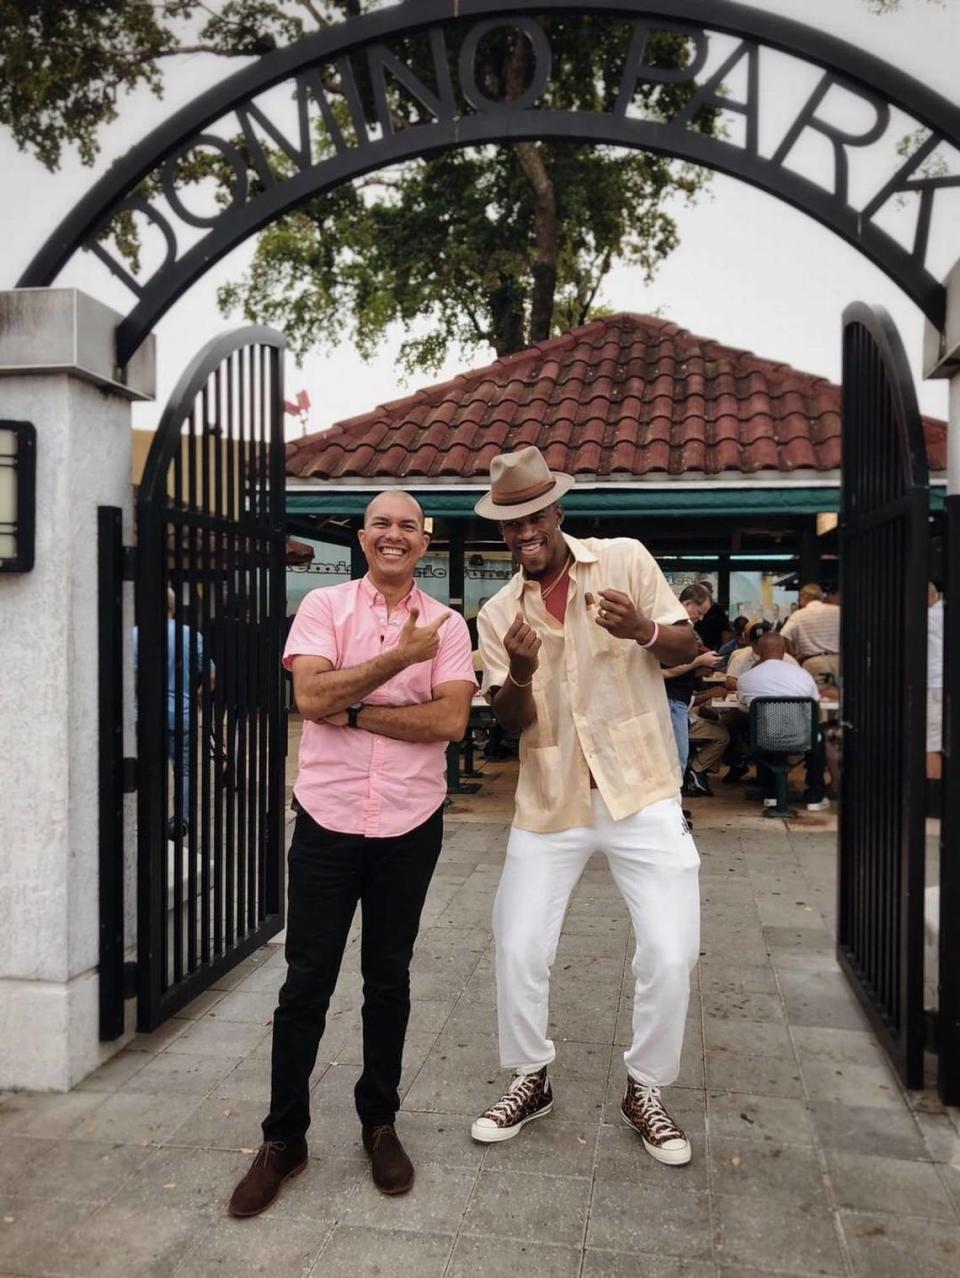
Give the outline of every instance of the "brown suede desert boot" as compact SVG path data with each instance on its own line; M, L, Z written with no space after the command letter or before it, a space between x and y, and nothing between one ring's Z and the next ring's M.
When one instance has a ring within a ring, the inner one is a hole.
M414 1183L414 1168L398 1138L393 1124L363 1126L363 1144L371 1160L372 1178L379 1191L390 1196L407 1193Z
M268 1141L261 1146L244 1178L237 1185L232 1195L229 1206L229 1214L236 1218L252 1217L264 1211L275 1199L285 1181L303 1171L307 1164L307 1146L304 1140L290 1144L280 1141Z

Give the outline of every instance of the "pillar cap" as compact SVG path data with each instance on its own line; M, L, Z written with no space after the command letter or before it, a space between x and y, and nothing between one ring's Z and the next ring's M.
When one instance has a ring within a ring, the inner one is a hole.
M132 400L153 400L156 394L155 336L151 334L123 369L116 366L115 332L123 317L111 308L76 288L28 288L0 291L0 375L68 373Z
M946 277L946 310L944 327L942 333L928 319L925 323L923 357L924 377L929 378L948 378L960 373L960 259Z

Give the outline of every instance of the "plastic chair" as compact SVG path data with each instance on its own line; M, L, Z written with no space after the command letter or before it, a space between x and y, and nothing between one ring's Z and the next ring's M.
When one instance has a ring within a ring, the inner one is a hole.
M788 805L788 775L792 765L791 756L808 753L816 744L819 727L817 702L810 698L794 697L756 697L751 703L749 709L750 752L760 766L767 768L774 775L776 787L776 807L766 807L764 815L770 817L796 817L797 813Z

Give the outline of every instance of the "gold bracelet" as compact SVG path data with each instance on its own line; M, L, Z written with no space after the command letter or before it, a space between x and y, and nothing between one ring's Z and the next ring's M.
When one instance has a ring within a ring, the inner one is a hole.
M508 669L508 678L514 685L516 687L521 689L528 688L532 685L533 679L525 683L519 683Z

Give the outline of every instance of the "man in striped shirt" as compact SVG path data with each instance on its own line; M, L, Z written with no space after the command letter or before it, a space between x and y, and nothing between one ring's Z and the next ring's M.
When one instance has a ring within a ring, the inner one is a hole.
M840 610L838 605L824 602L824 592L818 584L812 582L802 588L799 595L799 608L787 621L780 632L803 667L821 683L828 674L835 680L839 673Z

